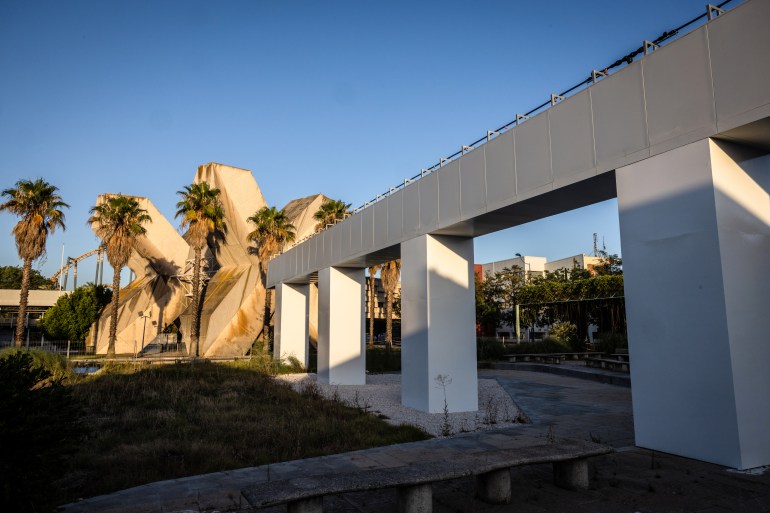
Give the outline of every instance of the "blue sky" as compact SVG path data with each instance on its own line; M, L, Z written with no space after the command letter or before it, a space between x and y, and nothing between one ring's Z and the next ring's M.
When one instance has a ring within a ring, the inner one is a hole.
M584 3L489 1L482 3L459 2L161 1L0 1L0 188L11 187L18 179L42 177L57 186L68 204L67 231L49 238L47 257L35 266L48 276L58 268L63 243L65 255L78 256L99 244L86 225L88 210L101 192L118 192L149 197L165 216L172 220L177 190L192 181L197 165L215 161L251 170L269 204L281 207L293 198L320 192L358 205L515 117L639 46L706 10L703 0L597 1ZM476 262L489 262L519 253L557 258L591 250L593 231L604 238L608 251L621 253L615 200L476 239ZM17 219L0 213L0 265L20 264L10 232ZM85 261L78 270L90 279L94 263Z

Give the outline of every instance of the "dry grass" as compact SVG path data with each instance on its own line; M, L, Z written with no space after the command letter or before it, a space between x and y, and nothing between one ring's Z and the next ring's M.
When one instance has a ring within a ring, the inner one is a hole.
M311 390L304 394L299 394L247 364L216 364L199 362L194 365L184 364L154 366L141 369L120 366L72 385L75 398L82 403L86 413L82 424L87 427L87 434L67 476L59 483L63 502L110 492L152 481L329 454L428 438L426 434L416 428L391 426L373 416L320 397Z

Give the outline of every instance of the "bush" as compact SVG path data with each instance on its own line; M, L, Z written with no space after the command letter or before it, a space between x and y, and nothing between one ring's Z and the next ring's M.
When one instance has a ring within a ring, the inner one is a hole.
M566 344L552 337L548 337L540 341L530 342L524 342L507 348L507 351L512 354L540 354L555 353L572 352L571 348Z
M392 372L401 370L401 349L392 349L386 346L381 348L378 347L366 349L366 370L372 373Z
M498 340L494 337L477 337L477 361L483 361L498 360L502 359L504 354L508 352L503 343Z
M619 349L626 349L628 346L627 337L618 333L610 333L602 336L599 340L599 351L608 355L615 353Z
M44 351L9 348L0 351L0 358L6 358L12 355L21 353L29 356L32 360L33 367L42 369L49 373L48 381L60 381L74 378L75 374L71 369L67 360L62 356L58 354Z
M4 511L53 511L56 505L53 483L64 474L68 457L74 452L79 435L77 424L79 411L72 399L69 390L43 366L37 364L33 355L22 351L10 351L0 356L0 457L0 508Z
M580 352L584 351L583 344L579 339L576 325L568 322L556 321L551 327L549 331L549 337L557 340L569 348L576 352Z

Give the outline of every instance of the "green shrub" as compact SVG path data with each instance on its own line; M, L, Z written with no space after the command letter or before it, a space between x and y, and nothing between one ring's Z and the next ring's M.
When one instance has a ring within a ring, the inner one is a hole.
M8 351L0 356L0 453L0 511L52 511L56 505L54 482L65 473L68 457L74 452L80 433L77 423L79 411L72 399L70 390L62 385L62 378L55 379L50 371L36 362L32 354L22 351ZM46 360L44 364L50 364L52 360Z
M625 335L617 333L610 333L602 336L599 340L599 351L609 355L617 352L618 349L627 349L628 345L627 338Z
M372 373L392 372L401 370L401 349L392 349L387 347L366 348L366 370Z
M71 369L66 358L58 354L44 351L9 348L0 351L0 358L5 358L11 355L22 353L27 355L32 359L33 367L40 368L46 371L50 374L48 380L57 381L74 378L75 374Z
M504 354L508 352L503 343L494 337L477 337L477 361L489 361L502 359Z
M578 336L577 325L568 322L556 321L551 327L549 331L549 337L557 340L575 352L580 352L584 351L583 345Z
M530 342L524 342L507 348L506 351L512 354L538 354L555 353L572 352L572 349L566 344L557 339L549 337L540 341Z

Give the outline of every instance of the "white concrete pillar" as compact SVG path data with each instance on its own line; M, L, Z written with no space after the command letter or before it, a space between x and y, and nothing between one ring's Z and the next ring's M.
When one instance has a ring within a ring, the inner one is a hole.
M751 149L706 139L616 170L623 255L636 444L645 447L742 469L770 464L770 436L766 433L770 422L770 358L768 302L770 279L770 155L759 156Z
M318 377L321 382L334 384L351 385L365 384L364 306L365 278L364 269L330 267L318 271Z
M431 235L423 235L401 244L402 404L430 413L443 412L446 389L446 400L450 412L478 410L478 392L475 331L475 298L473 274L473 240L469 238ZM439 375L446 377L445 386L436 381Z
M275 286L275 293L274 358L279 359L284 359L292 356L296 358L307 368L308 364L308 307L309 285L303 284L296 285L282 283Z

